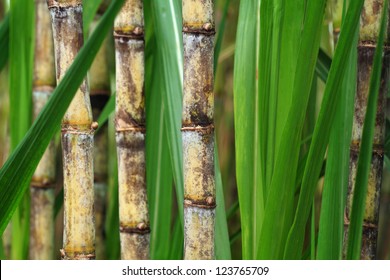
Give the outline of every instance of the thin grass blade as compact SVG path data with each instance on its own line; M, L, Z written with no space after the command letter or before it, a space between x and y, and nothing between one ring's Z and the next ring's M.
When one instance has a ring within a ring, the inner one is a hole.
M382 60L384 45L385 31L387 26L388 0L384 0L384 5L380 29L379 37L375 53L374 60L370 82L369 94L368 99L366 115L364 123L359 157L355 184L352 207L350 224L348 232L348 238L347 259L359 260L361 255L363 218L364 217L366 197L372 156L376 115L380 84L381 84L381 73L383 61Z
M328 152L327 165L323 190L318 239L317 259L331 260L342 259L342 254L344 231L344 212L348 182L349 170L349 160L350 152L349 148L352 134L352 128L357 71L357 37L356 35L351 47L352 51L350 55L344 79L340 91L340 103L337 108L335 118L330 137Z
M151 0L153 19L154 17L154 28L158 44L156 51L160 56L162 70L160 74L163 82L164 89L162 92L163 96L163 100L166 116L164 116L168 140L168 145L173 168L174 179L178 204L180 220L184 226L183 208L184 192L183 161L182 154L181 121L182 107L183 69L183 48L181 30L182 32L181 7L181 1L175 0L162 1L158 0Z

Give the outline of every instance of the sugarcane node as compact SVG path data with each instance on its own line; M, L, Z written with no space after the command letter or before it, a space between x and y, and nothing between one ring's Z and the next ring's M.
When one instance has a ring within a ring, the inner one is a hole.
M203 126L199 125L193 126L185 126L181 128L181 131L196 131L200 132L204 134L208 134L214 131L214 124L210 124L210 125Z
M33 92L38 93L36 92L48 94L50 95L54 90L54 87L53 86L43 85L38 85L33 87Z
M208 31L212 30L213 26L211 23L206 23L203 25L203 29L207 31Z
M143 227L144 228L138 228L139 224L136 227L133 227L121 225L119 229L121 233L136 234L146 234L150 233L150 227L145 223L140 223L140 224L144 224Z
M185 199L184 201L184 205L187 206L191 206L192 205L192 201L190 200Z
M194 35L201 34L202 34L206 36L213 36L216 34L215 29L212 25L210 29L208 29L208 30L204 28L204 25L200 26L202 27L183 26L182 30L184 34L185 33Z
M47 4L49 8L56 7L64 8L68 7L72 7L80 5L82 5L82 0L47 0Z
M210 196L206 198L206 203L209 205L214 205L214 201L215 202L213 197L211 196Z
M127 42L131 40L144 40L144 34L142 29L141 27L142 32L138 34L137 35L134 31L130 33L123 32L120 30L114 30L114 38L122 43Z
M210 200L209 197L205 199L207 200L201 201L194 201L189 199L185 199L184 202L184 206L185 208L192 207L207 209L212 209L216 208L215 200L212 196Z
M61 254L61 259L64 260L95 260L96 257L95 254L89 253L90 254L77 253L79 254L74 254L74 256L72 257L67 256L65 250L63 249L60 250Z
M96 130L97 130L99 126L98 122L92 122L91 127L91 129Z
M138 35L142 35L144 33L143 28L142 28L138 26L134 28L133 33L133 34Z
M137 227L139 230L143 230L147 228L147 225L146 224L142 222L143 223L139 223L137 226Z

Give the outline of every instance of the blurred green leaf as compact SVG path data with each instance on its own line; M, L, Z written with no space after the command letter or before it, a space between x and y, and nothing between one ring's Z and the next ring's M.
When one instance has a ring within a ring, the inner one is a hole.
M9 23L10 19L9 18L9 14L7 14L3 20L0 25L0 72L6 64L8 60L9 52Z
M31 125L32 107L32 85L34 38L34 1L12 0L10 4L9 41L9 76L10 124L9 122L10 133L11 151L13 151L23 138ZM28 255L29 225L29 212L30 208L29 195L27 192L16 211L12 221L12 231L11 254L11 259L26 259Z
M83 8L83 20L84 36L85 40L88 37L89 29L92 22L98 10L100 5L102 2L102 0L82 0Z

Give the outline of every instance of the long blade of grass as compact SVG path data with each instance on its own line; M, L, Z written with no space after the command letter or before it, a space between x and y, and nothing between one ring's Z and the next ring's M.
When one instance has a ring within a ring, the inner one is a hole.
M349 168L350 144L352 133L352 128L354 105L354 98L356 90L357 64L357 43L358 39L356 35L351 47L352 51L348 61L345 76L343 80L340 92L341 98L336 113L335 118L330 137L326 172L323 190L318 239L317 258L326 260L331 259L341 259L344 233L344 212L349 173Z
M9 14L7 14L3 20L0 25L0 72L6 64L8 60L9 52Z
M215 249L216 259L220 260L224 260L231 259L231 254L228 229L225 206L223 187L221 173L220 169L217 145L215 145L214 154L215 175L217 208L216 206L216 218L215 241Z
M259 22L259 1L255 0L241 1L237 30L235 64L234 71L234 119L236 151L236 170L238 194L240 203L240 207L242 230L243 259L253 259L255 255L255 250L257 242L256 226L258 221L262 220L262 211L264 207L260 173L260 152L259 133L260 109L258 105L257 84L256 74L258 67L257 63Z
M274 154L273 156L271 169L270 171L267 165L267 174L270 174L267 178L267 185L270 185L270 178L272 177L275 160L275 158L278 153L284 126L287 121L289 108L291 107L294 81L295 77L295 71L301 39L302 26L304 21L305 11L305 0L298 0L294 1L285 1L285 3L281 3L279 9L281 9L282 17L282 22L279 29L275 29L275 22L273 29L274 37L280 34L279 44L273 47L273 54L276 48L280 49L279 60L278 64L272 63L272 68L279 68L278 72L278 76L275 77L275 86L276 92L272 91L268 94L277 96L276 104L275 121L268 129L268 134L271 134L271 126L274 125L274 134L273 138L268 137L267 150L274 150Z
M315 127L303 178L297 209L295 213L294 221L289 233L284 253L285 259L300 259L301 257L304 238L305 227L311 207L321 168L323 158L329 141L330 133L337 107L339 104L340 91L347 65L351 52L350 44L353 40L357 30L360 14L364 1L358 0L350 3L345 19L336 50L330 71L319 116Z
M90 26L98 10L100 5L102 2L102 0L84 0L82 1L83 7L83 22L84 34L84 38L86 39L88 35Z
M125 0L114 0L110 6L95 30L77 56L74 62L65 75L63 79L54 92L48 103L44 108L22 141L8 159L0 171L0 201L2 206L0 210L0 234L2 234L11 216L22 197L29 184L32 175L43 153L51 139L60 126L61 120L75 93L82 81L93 61L100 47L112 25L115 17Z
M295 176L298 162L300 147L300 139L311 89L311 83L314 73L319 47L320 37L320 33L325 5L325 0L307 2L305 23L303 27L300 47L296 67L291 109L289 111L288 118L282 134L279 150L276 156L275 166L270 187L265 210L263 225L260 238L261 245L258 252L258 258L263 259L279 259L283 257L283 252L287 236L291 223L291 214L293 210L295 183Z
M160 73L163 84L162 98L164 105L166 115L164 117L168 140L168 145L170 152L170 156L172 163L180 219L184 225L183 209L184 189L182 147L181 128L182 100L183 76L183 53L181 29L181 2L177 0L169 0L165 1L155 0L151 0L153 19L154 17L154 28L158 44L156 50L160 55L162 71Z
M158 53L151 62L147 57L146 82L146 98L147 130L146 145L147 181L149 210L151 222L150 249L150 253L151 259L168 259L171 237L171 222L173 182L171 162L164 123L165 109L162 100L161 88L163 88L163 82L158 74L161 70L161 66ZM156 48L155 40L148 44L147 40L147 48ZM146 25L148 29L148 23Z
M384 0L384 5L378 41L375 53L370 83L366 114L364 124L358 164L354 191L351 215L351 220L348 232L348 238L347 259L360 259L362 242L362 230L369 176L372 157L375 125L378 99L381 80L382 60L384 45L385 31L387 26L388 0Z

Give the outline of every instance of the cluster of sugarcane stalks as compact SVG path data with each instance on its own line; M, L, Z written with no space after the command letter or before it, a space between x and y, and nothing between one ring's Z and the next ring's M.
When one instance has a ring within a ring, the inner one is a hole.
M115 121L118 163L119 199L119 212L121 255L121 259L149 259L150 226L147 200L146 179L145 148L145 135L146 131L144 81L145 70L144 41L144 13L142 0L127 0L123 6L115 21L114 31L116 54L116 117Z
M214 55L213 57L215 29L213 6L213 0L183 0L183 34L184 56L184 77L182 125L184 174L184 259L215 259L214 249L215 221L216 193L214 173L214 100L213 85L214 81L213 68Z
M368 95L373 62L379 30L384 1L382 0L366 0L364 6L361 18L358 49L358 66L357 89L354 114L352 140L350 148L351 152L350 157L350 173L348 193L345 218L345 227L346 231L344 244L347 244L348 233L347 230L349 224L352 205L353 191L358 163L360 145L367 104ZM363 227L363 231L361 255L361 259L376 259L378 231L379 213L379 205L384 159L385 120L385 113L387 86L389 80L390 70L390 28L388 28L385 42L382 72L374 134L374 146L370 170Z

